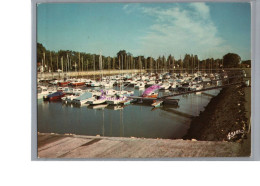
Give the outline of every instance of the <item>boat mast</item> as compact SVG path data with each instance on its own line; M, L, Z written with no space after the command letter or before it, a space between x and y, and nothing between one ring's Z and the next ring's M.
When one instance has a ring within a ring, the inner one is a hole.
M181 75L183 72L183 64L182 59L180 54L180 59L181 71Z
M99 62L99 67L101 75L101 82L103 77L102 68L102 58L101 53L100 51Z
M42 57L42 72L44 72L43 59Z
M43 73L45 70L45 64L46 66L45 61L45 51L43 54L43 66L44 64L43 69Z
M199 71L199 58L197 58L198 62L198 73Z
M59 66L58 63L58 56L56 56L57 68L57 73L59 68L57 67Z
M50 64L51 68L51 72L53 72L52 57L51 51L50 53L50 60L51 66Z
M122 61L121 59L122 65L121 71L120 82L120 95L122 91L122 81L123 67L123 56L121 54L121 57Z
M94 69L93 68L94 71L94 82L95 80L95 53L93 56L93 63L94 67L93 65Z
M61 58L61 62L62 72L63 74L63 55Z
M66 73L68 73L69 67L69 61L68 52L67 54L67 58L66 69Z
M191 60L192 64L191 63L192 66L192 76L193 74L194 62L193 53L191 59L192 57L192 62Z

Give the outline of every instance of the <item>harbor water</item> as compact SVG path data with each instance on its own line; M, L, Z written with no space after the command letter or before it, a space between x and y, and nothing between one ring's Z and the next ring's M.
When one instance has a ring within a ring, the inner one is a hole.
M85 106L77 107L70 105L62 104L62 101L52 102L38 100L38 109L37 111L38 123L37 127L39 132L46 133L54 133L63 134L68 133L82 135L120 137L159 138L170 139L182 138L187 132L189 128L192 116L198 116L201 111L203 111L206 106L210 101L212 97L217 95L221 90L216 90L205 91L202 93L196 93L174 97L179 100L178 106L170 105L164 105L155 109L149 104L140 104L136 103L125 106L108 106L104 108L100 108L100 106ZM134 90L134 94L137 96L141 95L144 90L139 90L132 87L128 87L124 90ZM158 96L166 95L173 92L167 91L160 91ZM114 89L119 89L118 87L114 87Z

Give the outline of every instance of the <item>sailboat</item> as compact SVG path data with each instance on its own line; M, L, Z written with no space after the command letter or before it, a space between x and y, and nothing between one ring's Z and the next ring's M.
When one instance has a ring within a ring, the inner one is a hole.
M91 105L96 105L105 103L107 99L108 99L112 96L109 96L104 93L103 92L101 96L97 96L95 99L91 100L90 99L87 103ZM103 77L102 66L102 57L100 52L99 61L99 66L101 73L101 81ZM97 82L92 85L91 83L91 86L96 85L98 83L99 83L101 87L101 82Z
M143 92L142 97L151 98L157 98L158 97L158 93L155 93L155 91L161 88L161 85L154 85L152 86L151 86L148 88Z
M99 62L99 66L100 72L101 78L100 76L100 81L94 81L96 80L92 81L91 86L92 87L98 87L102 86L103 73L102 72L102 56L100 51Z

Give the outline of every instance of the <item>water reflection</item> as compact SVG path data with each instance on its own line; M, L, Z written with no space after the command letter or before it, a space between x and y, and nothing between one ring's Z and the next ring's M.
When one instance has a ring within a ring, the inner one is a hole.
M132 104L125 106L113 106L105 104L101 105L77 107L70 105L65 105L60 102L48 102L38 101L38 132L69 133L84 135L92 135L129 137L134 136L134 137L157 138L180 138L185 135L189 127L189 124L191 120L191 116L197 116L209 102L212 97L208 95L216 96L219 92L219 90L211 90L211 91L204 92L208 94L195 94L197 93L175 97L180 100L178 106L170 105L169 106L165 105L157 108L152 108L150 104ZM142 95L143 90L134 89L135 95ZM166 90L158 93L163 95L170 94ZM126 89L133 90L130 86Z

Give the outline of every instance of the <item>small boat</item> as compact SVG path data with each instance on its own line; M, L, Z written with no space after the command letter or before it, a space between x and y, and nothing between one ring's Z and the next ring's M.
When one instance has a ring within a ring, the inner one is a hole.
M87 104L94 105L102 104L106 103L106 101L111 97L109 96L104 97L100 96L102 97L98 97L92 100L87 101Z
M68 104L72 103L73 99L75 99L79 97L82 93L75 93L77 94L68 95L64 97L62 97L62 102Z
M123 101L122 100L121 104L126 105L132 104L130 103L133 102L133 99L127 99Z
M73 89L72 92L74 94L81 94L85 92L84 90L80 89Z
M70 85L75 86L82 86L86 84L86 80L84 79L77 79L75 80L71 82L70 81Z
M58 86L57 91L62 91L62 92L68 87L59 87Z
M70 81L64 81L62 82L58 82L58 85L61 86L68 86L70 83Z
M145 87L145 84L142 82L138 83L135 85L135 88L137 88L141 89Z
M53 85L57 85L59 81L56 79L55 80L49 81L49 84Z
M159 100L158 101L154 101L154 103L152 103L153 108L154 107L158 107L162 105L163 101Z
M211 82L211 79L207 77L202 77L202 81L205 82Z
M119 92L117 90L111 89L107 89L106 91L105 89L105 94L109 96L113 96L117 94ZM103 89L103 91L104 91L104 90Z
M117 95L121 96L125 96L128 97L134 95L134 91L129 91L131 90L125 91L127 90L121 90L123 91L119 91L118 90Z
M99 104L101 105L96 105L88 106L89 108L96 109L101 109L102 110L108 106L108 104Z
M190 85L190 90L193 91L197 91L203 89L203 85L199 84L195 84L191 86Z
M77 97L72 100L72 103L75 104L80 105L86 103L86 102L94 100L95 98L92 93L88 92L86 92Z
M120 96L116 95L118 96L113 96L107 99L106 102L107 104L112 105L117 105L121 103L121 102L126 100L128 98L124 96Z
M85 85L85 82L71 82L70 84L73 86L81 86Z
M137 83L137 81L135 80L133 80L129 82L131 85L136 85Z
M158 93L154 92L159 89L160 89L161 86L159 85L154 85L148 88L143 92L142 97L147 98L157 98L158 97Z
M110 81L111 82L106 82L102 83L102 86L105 87L113 87L114 82Z
M145 95L142 97L149 98L157 98L158 97L158 93L153 92L149 93L151 94Z
M148 86L151 86L157 83L153 80L148 82L147 83Z
M222 80L218 80L217 82L216 80L216 85L218 86L222 86Z
M196 85L196 90L202 90L203 89L203 85Z
M61 92L62 91L57 91L57 92L47 95L49 96L45 96L42 98L46 101L62 100L60 99L65 96L65 93Z
M53 93L57 91L54 89L48 89L48 88L43 86L39 86L37 89L37 99L43 99L43 97Z
M63 91L65 94L73 94L73 89L68 87L65 87Z
M176 89L178 85L178 83L176 83L175 81L171 83L171 89Z
M164 84L160 85L160 90L166 90L170 88L170 84L168 83L162 83Z
M101 86L101 82L92 81L94 82L91 83L91 87L100 87Z

